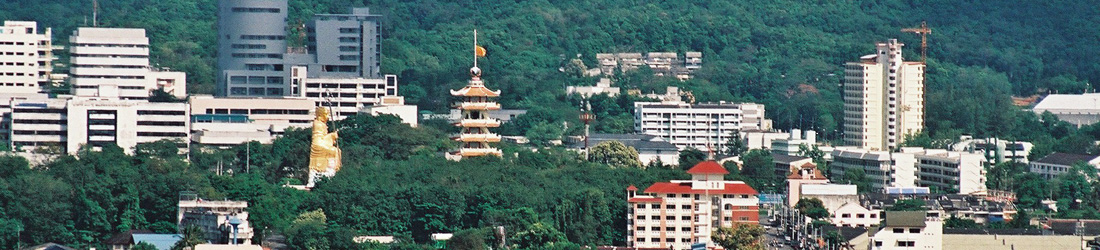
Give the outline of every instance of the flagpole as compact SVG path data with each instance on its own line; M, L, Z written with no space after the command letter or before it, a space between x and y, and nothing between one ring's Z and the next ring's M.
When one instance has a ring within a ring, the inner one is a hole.
M474 67L477 67L477 46L477 31L478 30L474 29L474 41L473 39L474 45L474 53L473 57L474 61Z

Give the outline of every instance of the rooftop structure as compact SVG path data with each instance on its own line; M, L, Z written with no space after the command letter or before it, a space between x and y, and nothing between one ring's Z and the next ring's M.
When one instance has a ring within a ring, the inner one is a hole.
M1006 222L1012 220L1015 216L1017 212L1015 206L1010 202L996 202L985 199L985 197L976 195L938 194L902 195L870 194L861 197L861 205L870 209L885 210L895 204L898 199L917 199L922 200L925 204L925 208L931 213L938 213L945 217L953 217L973 220L979 224L986 224L992 222Z
M383 97L381 102L378 104L364 108L361 111L368 114L375 115L380 115L384 114L397 116L404 123L408 124L412 127L418 127L417 106L415 105L406 105L402 96L389 96L387 97Z
M52 31L49 27L44 30L39 29L36 22L20 21L4 21L3 26L0 26L0 92L10 94L15 93L26 94L42 92L42 87L50 84L50 77L53 65L52 40Z
M699 163L686 172L692 175L692 180L676 180L654 183L639 194L638 188L631 186L627 188L627 201L631 205L627 213L627 247L682 250L691 249L691 244L700 243L710 246L716 246L711 240L711 233L719 227L729 227L736 223L758 224L759 220L757 191L741 181L725 181L723 175L730 173L716 162L707 160Z
M225 244L229 243L249 245L253 236L253 230L248 220L248 203L244 201L209 201L198 198L192 194L182 194L178 204L178 215L177 224L181 232L186 227L193 225L200 227L205 233L205 239L210 242L218 244ZM234 235L234 227L233 223L237 223L237 231Z
M1041 114L1045 112L1050 112L1058 117L1060 121L1065 121L1078 126L1089 125L1100 122L1100 93L1087 93L1083 94L1051 94L1046 96L1037 104L1031 109L1037 114Z

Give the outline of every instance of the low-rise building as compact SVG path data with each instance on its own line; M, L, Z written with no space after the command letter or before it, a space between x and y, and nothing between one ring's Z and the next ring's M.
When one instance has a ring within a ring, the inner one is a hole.
M790 156L798 155L802 147L813 148L816 143L816 131L808 130L803 134L803 131L798 129L792 129L790 132L790 137L772 140L770 149L773 154L784 155L792 155Z
M986 190L985 168L987 164L986 158L981 154L965 152L956 152L939 149L907 148L902 148L901 152L914 155L916 162L916 181L918 186L942 189L948 193L971 194L979 193Z
M605 94L610 97L614 97L618 95L621 91L619 87L611 87L611 80L608 78L601 78L595 86L566 86L566 95L578 95L586 98L597 95Z
M388 96L381 98L381 103L367 107L362 110L365 113L377 116L381 114L392 115L396 116L401 119L402 123L408 124L412 127L418 127L418 110L417 106L405 104L403 96Z
M876 209L869 209L863 206L858 201L853 203L846 203L842 205L834 210L830 210L830 222L834 225L840 227L857 227L861 228L870 227L877 225L881 222L880 214L882 213L882 210Z
M72 154L87 145L95 151L108 144L117 145L128 153L132 153L133 148L140 144L166 140L176 141L180 149L184 152L188 150L189 132L189 111L187 103L154 103L141 100L127 100L69 97L56 99L22 100L12 100L11 145L13 149L23 151L48 150L54 153L66 152Z
M795 170L805 168L806 165L814 166L816 168L811 158L806 157L777 154L771 154L773 160L775 175L780 176L786 176L793 173L792 170ZM818 173L818 175L824 175L824 173Z
M631 207L627 211L627 247L682 250L691 249L691 244L702 243L712 247L711 233L719 227L730 227L737 223L758 224L759 220L757 191L743 182L723 180L723 175L730 173L716 162L708 160L701 162L686 172L692 175L692 180L676 180L654 183L639 194L634 186L627 187L627 200Z
M723 102L717 103L691 104L680 102L636 102L634 106L635 118L635 132L657 136L667 140L681 149L692 147L702 150L714 149L721 152L721 147L734 137L732 133L744 130L765 130L770 129L770 121L764 117L765 110L764 105L753 103L729 103Z
M282 134L289 128L309 128L313 119L313 109L314 101L305 98L287 97L262 98L258 97L215 97L207 95L199 95L189 97L191 113L191 127L192 141L201 145L216 146L230 146L252 141L263 143L269 143Z
M952 217L971 220L978 224L985 225L992 222L1004 222L1011 221L1018 212L1012 202L998 202L989 200L987 196L975 195L943 194L922 194L900 195L878 194L867 194L861 197L861 205L871 210L887 210L899 200L906 199L917 199L923 201L928 212L939 214L946 218Z
M1100 93L1087 93L1083 94L1051 94L1046 96L1037 104L1032 109L1038 116L1046 112L1050 112L1059 118L1059 120L1068 122L1078 126L1089 125L1100 122Z
M254 232L248 220L248 203L244 201L209 201L198 198L192 194L182 194L178 204L178 216L177 223L179 231L183 231L186 227L197 226L205 232L205 241L217 244L237 244L250 245ZM234 227L237 228L234 234Z
M793 207L803 198L802 196L804 192L803 187L815 184L824 184L828 183L828 179L823 174L813 163L806 162L800 167L795 167L791 168L791 173L786 177L787 181L787 205Z
M742 140L745 140L746 149L769 149L775 140L791 138L790 137L789 133L776 132L765 130L740 130Z
M1100 169L1100 156L1059 153L1056 152L1040 159L1029 163L1030 172L1038 174L1047 179L1052 179L1060 175L1068 172L1072 169L1074 164L1086 164Z
M591 134L588 139L588 146L592 147L606 141L616 141L621 143L638 151L638 159L642 165L648 165L654 162L659 162L664 165L668 165L675 166L679 164L679 151L674 145L658 137L641 134ZM584 142L582 137L580 140L574 143L579 150L584 150Z
M873 189L882 189L886 187L907 186L914 186L913 181L900 181L893 175L913 175L913 172L901 173L894 171L891 152L881 151L874 151L858 149L846 149L833 150L832 154L833 162L829 165L830 176L836 180L841 177L845 176L846 172L853 171L858 169L863 171L865 175L870 181Z
M975 139L967 138L951 146L951 150L955 151L976 153L985 155L988 161L993 163L1008 162L1013 162L1028 163L1028 157L1034 145L1030 142L1003 140L995 138Z
M869 249L874 250L907 249L929 249L934 250L943 249L942 219L938 217L923 211L886 211L881 225L877 228L871 230Z

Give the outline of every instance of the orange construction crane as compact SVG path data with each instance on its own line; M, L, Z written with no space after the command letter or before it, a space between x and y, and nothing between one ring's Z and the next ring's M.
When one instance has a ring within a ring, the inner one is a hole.
M927 25L926 21L922 21L922 22L919 28L905 28L900 30L903 32L908 32L915 33L921 36L921 50L922 62L926 62L927 54L927 35L931 33L931 29Z

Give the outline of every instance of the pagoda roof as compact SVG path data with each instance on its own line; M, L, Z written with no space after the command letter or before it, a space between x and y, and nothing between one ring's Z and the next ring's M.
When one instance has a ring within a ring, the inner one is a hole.
M700 162L687 171L687 173L692 174L728 174L731 173L722 166L715 161L711 160L708 160Z
M493 91L481 85L470 85L472 86L467 86L459 90L452 90L450 91L453 96L483 97L499 97L501 90Z

